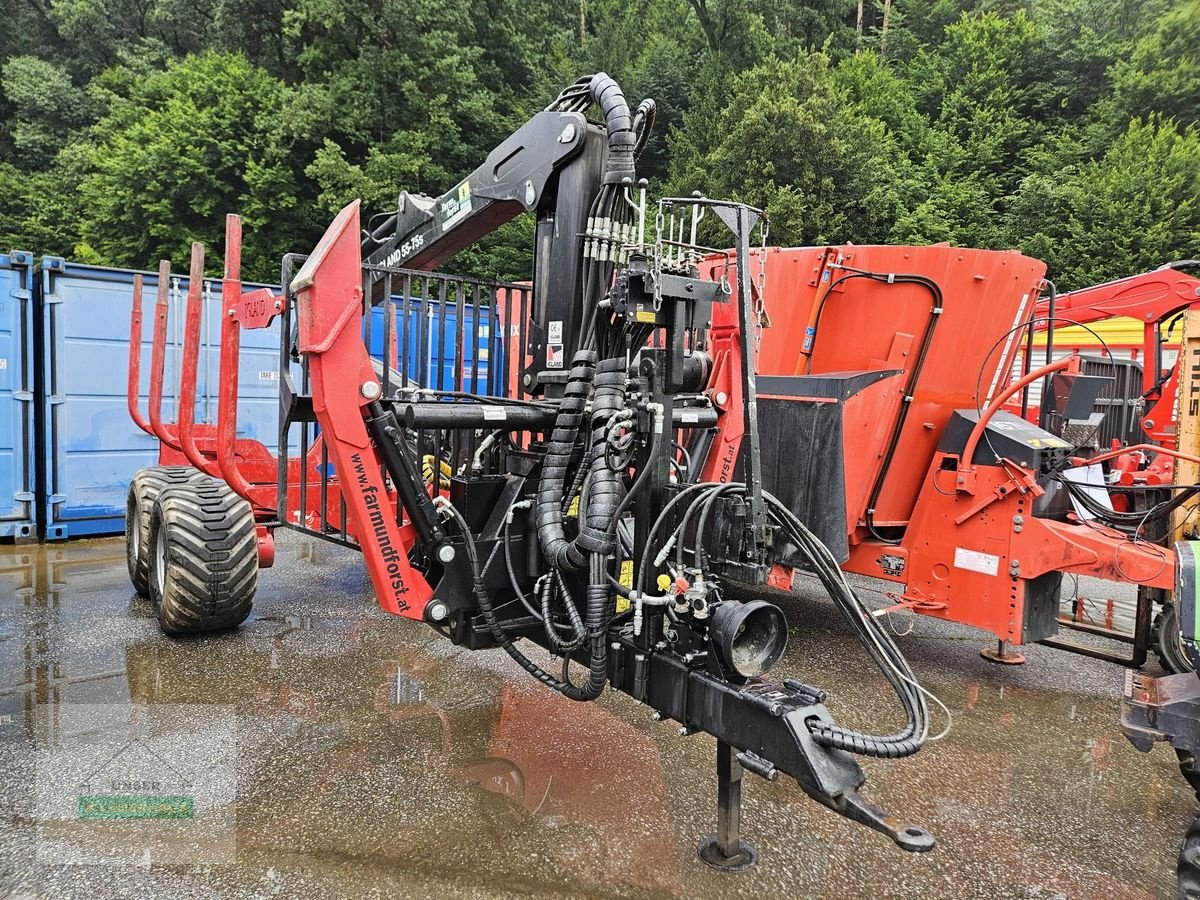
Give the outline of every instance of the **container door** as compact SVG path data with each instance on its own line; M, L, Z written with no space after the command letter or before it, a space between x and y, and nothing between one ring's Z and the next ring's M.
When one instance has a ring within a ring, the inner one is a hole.
M34 475L35 469L35 421L33 368L32 254L24 252L0 254L0 537L33 537L36 527Z

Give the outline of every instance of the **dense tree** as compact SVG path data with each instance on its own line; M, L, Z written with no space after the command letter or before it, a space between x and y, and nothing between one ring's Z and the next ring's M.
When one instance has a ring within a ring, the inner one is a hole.
M480 163L493 146L580 74L603 70L619 78L633 101L652 95L659 103L659 126L639 164L657 192L728 194L769 207L773 241L949 241L991 247L1016 246L1047 258L1062 287L1197 255L1195 148L1200 109L1200 0L590 0L585 4L538 0L0 0L0 243L117 265L149 266L162 254L182 264L192 239L219 243L222 213L236 209L246 217L248 273L271 278L278 252L309 246L334 210L353 197L363 197L370 214L390 209L401 189L439 194ZM531 224L523 217L449 265L495 277L527 277Z
M832 76L828 56L812 53L796 63L772 59L738 76L730 101L716 121L717 139L708 151L690 154L691 165L675 174L676 187L691 183L713 196L733 195L770 211L773 240L787 244L851 240L864 242L884 239L905 200L906 162L885 122L864 112Z
M1194 125L1181 134L1172 123L1155 119L1147 123L1133 122L1102 158L1065 171L1031 175L1024 180L1012 208L1012 232L1024 251L1047 261L1060 288L1078 288L1151 267L1194 253L1200 245L1200 134Z
M10 106L7 122L7 140L11 144L13 156L29 169L40 170L46 168L73 131L89 120L88 99L84 92L75 86L64 69L48 61L32 56L15 56L0 66L0 86Z
M1156 113L1173 118L1182 128L1200 120L1200 0L1185 0L1179 7L1161 17L1156 27L1137 42L1129 58L1115 61L1112 71L1113 93L1111 108L1106 111L1111 121L1118 125L1130 118Z
M185 260L191 240L202 240L219 248L224 212L239 211L256 238L247 245L245 264L249 273L262 278L274 273L279 255L291 247L304 211L298 208L296 175L275 132L283 107L283 84L240 56L209 52L169 64L165 71L131 82L128 96L113 97L108 113L92 128L90 145L83 154L85 174L79 186L81 243L75 252L86 260L132 265L163 257Z

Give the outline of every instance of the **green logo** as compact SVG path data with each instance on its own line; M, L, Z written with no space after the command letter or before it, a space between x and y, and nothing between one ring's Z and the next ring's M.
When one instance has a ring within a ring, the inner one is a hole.
M80 819L94 820L113 819L194 819L194 800L193 796L173 795L89 795L78 797L78 813Z

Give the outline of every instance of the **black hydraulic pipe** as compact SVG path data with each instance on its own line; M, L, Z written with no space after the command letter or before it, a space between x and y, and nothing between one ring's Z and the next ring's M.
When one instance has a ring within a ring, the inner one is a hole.
M397 408L405 426L411 429L498 429L549 432L555 425L558 409L537 406L495 403L478 403L414 402ZM711 407L674 407L671 427L696 429L716 427L718 418L717 411Z
M575 571L581 569L586 561L585 554L566 537L561 503L566 487L567 470L574 452L577 436L584 419L584 413L595 372L596 362L595 353L582 351L576 354L557 413L552 434L548 442L538 486L536 514L536 526L539 543L550 567Z
M1054 351L1054 340L1056 316L1057 292L1054 282L1046 280L1046 284L1049 290L1048 299L1045 357L1045 364L1049 365L1053 361ZM1050 423L1049 418L1050 405L1051 375L1047 375L1043 380L1040 399L1039 426L1045 430Z
M404 508L422 543L427 545L438 544L444 540L444 533L438 523L437 515L430 498L423 488L423 482L403 445L401 430L394 414L384 408L379 401L373 401L367 407L369 415L364 419Z
M403 407L401 413L405 427L412 429L497 429L531 431L546 431L553 428L557 413L555 409L513 404L421 402L407 404Z

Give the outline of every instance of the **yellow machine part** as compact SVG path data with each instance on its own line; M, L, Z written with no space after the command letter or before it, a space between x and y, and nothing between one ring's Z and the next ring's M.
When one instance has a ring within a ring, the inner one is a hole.
M1176 424L1177 448L1181 453L1200 457L1200 310L1190 309L1184 313L1180 355L1179 384L1177 394ZM1188 538L1200 531L1200 525L1196 520L1197 508L1200 498L1191 498L1174 512L1173 521L1176 541ZM1179 484L1200 484L1200 465L1184 460L1176 460L1175 482Z

